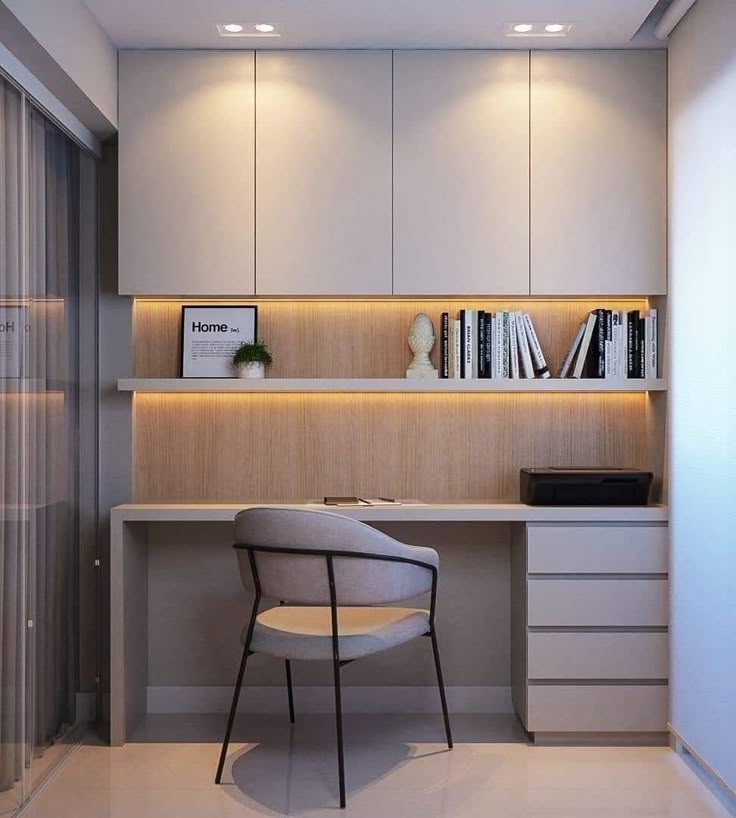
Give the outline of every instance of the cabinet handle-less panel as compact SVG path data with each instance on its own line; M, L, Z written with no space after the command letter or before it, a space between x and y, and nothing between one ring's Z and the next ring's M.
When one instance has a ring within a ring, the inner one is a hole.
M164 51L121 51L120 56L119 122L119 293L137 295L252 295L254 289L254 52Z
M531 293L537 295L663 294L666 290L666 51L582 51L532 52L531 70Z
M668 635L664 633L628 633L614 632L568 633L534 632L528 634L528 675L530 679L666 679L668 675Z
M648 579L530 579L528 583L528 623L530 627L539 626L666 626L668 622L668 580Z
M521 52L451 51L397 51L394 55L394 291L398 294L529 294L528 246L529 166L529 53Z
M275 51L256 54L256 171L257 203L256 290L259 295L306 295L391 294L391 51Z
M662 732L667 729L668 687L664 685L621 685L617 686L531 685L528 692L529 708L526 729L533 732Z
M641 573L668 573L668 530L666 526L652 526L618 525L609 524L597 526L529 525L527 534L529 554L528 570L530 574L547 573Z

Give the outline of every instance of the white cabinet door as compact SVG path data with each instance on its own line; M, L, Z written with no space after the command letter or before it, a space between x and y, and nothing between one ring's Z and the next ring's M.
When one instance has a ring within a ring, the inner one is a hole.
M192 51L121 51L120 56L119 117L119 290L121 294L222 295L254 294L254 52Z
M256 59L256 212L256 289L258 294L299 295L391 294L391 51L272 51L258 53Z
M529 294L529 53L525 52L454 51L397 51L394 55L394 291L399 294Z
M666 52L630 50L626 51L583 51L533 52L531 60L531 292L535 295L654 295L666 292Z

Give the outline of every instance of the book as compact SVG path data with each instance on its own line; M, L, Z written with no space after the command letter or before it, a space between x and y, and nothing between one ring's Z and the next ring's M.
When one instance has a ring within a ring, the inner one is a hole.
M446 311L441 314L440 328L441 336L440 361L440 368L439 377L445 379L449 379L449 315Z
M582 322L579 326L573 341L564 358L558 372L558 378L565 378L569 377L571 368L576 354L582 340L586 327L586 322Z
M510 377L513 379L519 379L519 354L517 326L517 313L513 311L509 313L509 351ZM518 330L523 332L523 328L521 322L519 322Z
M604 359L603 374L604 378L609 378L613 377L613 321L612 323L613 314L613 310L605 309L605 330L604 353Z
M458 313L458 317L460 329L460 356L459 360L460 366L460 378L465 378L465 310L461 309Z
M639 343L638 350L639 354L638 377L643 378L645 377L646 367L646 356L647 354L645 338L646 328L646 316L640 317L639 324Z
M452 320L452 373L451 377L454 379L461 379L461 326L458 318Z
M648 317L650 321L650 342L648 348L648 362L647 377L655 379L658 377L658 313L656 308L653 308L648 311Z
M491 318L491 378L496 379L499 377L498 372L498 366L497 353L498 343L497 338L498 318L497 314L493 314Z
M550 373L540 344L529 314L524 312L523 317L523 323L526 332L535 373L536 376L544 379L550 377Z
M637 367L636 342L639 314L638 310L634 310L627 313L627 367L626 378L633 378L637 377L636 372Z
M492 378L492 345L493 323L493 315L489 312L485 312L485 343L483 352L484 362L484 378Z
M528 339L525 331L517 332L517 339L519 347L519 360L521 377L527 379L533 379L535 376L531 354ZM517 312L517 326L523 327L523 313Z
M620 330L619 319L620 314L618 310L613 310L611 321L612 326L611 335L611 356L610 373L609 377L615 378L619 378L619 334Z
M510 366L509 345L510 335L509 312L505 310L500 312L501 321L500 330L500 350L501 372L500 377L506 379L510 378Z
M473 379L475 370L474 366L475 360L475 336L476 332L474 311L466 309L462 311L464 319L463 334L463 378L468 379Z
M596 311L592 311L589 315L587 320L573 369L571 377L576 378L581 378L584 372L585 366L589 356L593 334L598 318Z
M485 342L486 328L485 313L482 309L477 311L477 346L478 350L477 361L477 369L476 373L478 378L485 378Z

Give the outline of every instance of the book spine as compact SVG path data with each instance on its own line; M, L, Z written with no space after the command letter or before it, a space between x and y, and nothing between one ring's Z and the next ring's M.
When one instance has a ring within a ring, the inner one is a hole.
M485 345L486 327L485 312L479 309L477 324L477 343L478 353L477 357L478 361L477 374L477 378L485 378Z
M492 314L491 319L491 377L494 379L498 378L497 361L497 314Z
M509 345L510 377L513 379L519 379L519 350L517 324L517 312L510 312L509 317ZM518 329L522 329L520 324Z
M449 315L446 311L441 314L441 360L440 377L444 379L449 379Z
M604 357L604 378L611 378L613 375L613 337L612 310L605 310L605 325L606 327Z
M645 339L646 327L646 316L640 318L639 323L639 329L638 346L639 358L638 377L643 379L645 377L646 367L646 358L647 352Z
M585 331L586 324L583 321L580 325L573 341L565 356L558 372L558 378L566 378L570 373L571 368L575 355L582 340L583 335Z
M612 323L611 338L611 354L610 377L618 378L619 356L619 334L620 330L619 319L619 310L613 310L611 319Z
M466 310L464 312L465 319L464 332L464 379L472 379L474 376L474 338L475 332L473 310Z
M606 329L606 313L605 309L597 309L598 316L597 327L598 332L597 337L597 344L596 367L594 371L594 377L600 378L604 378L605 374L605 351Z
M572 378L580 378L584 375L590 356L590 352L592 348L592 342L595 325L597 322L597 314L593 311L588 316L583 336L575 362L572 374Z
M458 318L460 323L460 337L461 339L460 344L461 348L460 357L460 378L465 378L465 310L461 309L458 314Z
M508 311L504 310L502 313L502 353L503 357L502 370L502 377L506 379L510 378L510 316Z
M636 359L635 340L636 333L635 326L638 326L638 311L629 311L627 315L627 378L635 378L636 374L635 363Z
M534 370L529 344L524 325L523 313L517 312L517 339L519 347L519 359L521 376L526 379L532 379L535 377Z
M648 312L651 320L651 343L649 353L649 359L650 377L656 379L658 375L658 310L653 308Z
M485 342L483 352L485 378L491 379L492 375L492 314L488 312L485 312Z
M461 325L459 319L453 319L453 379L461 379L461 348L462 344L461 333Z
M533 364L536 376L544 379L551 378L542 349L529 314L524 312L523 317L523 323L530 349Z

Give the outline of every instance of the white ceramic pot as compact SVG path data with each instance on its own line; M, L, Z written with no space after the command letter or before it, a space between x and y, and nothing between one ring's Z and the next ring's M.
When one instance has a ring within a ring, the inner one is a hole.
M265 367L263 363L257 362L252 362L239 366L239 378L256 379L261 379L265 377Z

